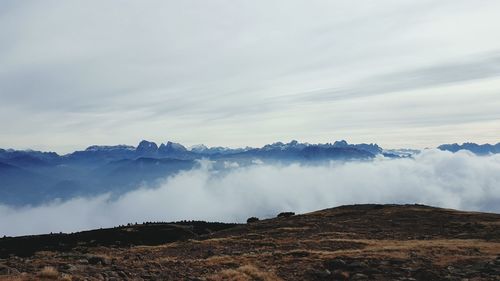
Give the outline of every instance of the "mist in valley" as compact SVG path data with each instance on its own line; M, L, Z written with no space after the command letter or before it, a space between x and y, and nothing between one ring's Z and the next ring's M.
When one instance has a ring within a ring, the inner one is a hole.
M466 151L450 152L431 149L425 150L411 158L394 159L378 156L372 160L346 161L333 161L316 164L298 162L274 164L257 161L250 165L240 165L236 162L226 161L222 168L207 160L201 160L193 168L170 175L154 183L140 184L134 189L118 196L109 192L97 195L79 196L68 199L52 198L38 205L13 206L4 204L0 206L0 234L9 236L55 232L71 232L138 222L154 221L201 220L228 222L244 222L249 217L270 218L283 211L302 213L348 204L375 203L414 203L472 211L500 212L500 154L478 156Z

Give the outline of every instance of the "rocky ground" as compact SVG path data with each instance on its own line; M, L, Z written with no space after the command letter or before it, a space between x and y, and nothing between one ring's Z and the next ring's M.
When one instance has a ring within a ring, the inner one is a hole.
M415 205L353 205L324 210L307 214L264 220L244 225L223 227L204 233L188 232L187 236L176 237L177 241L147 246L130 243L99 243L93 240L63 248L51 247L17 256L4 249L5 256L0 261L0 280L208 280L432 280L500 280L500 215L494 214L466 212ZM129 226L126 231L133 232L142 226ZM0 251L5 243L0 240Z

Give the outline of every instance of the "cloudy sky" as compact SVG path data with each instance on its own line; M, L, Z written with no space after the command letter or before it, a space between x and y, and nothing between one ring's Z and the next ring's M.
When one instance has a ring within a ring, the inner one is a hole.
M315 143L344 139L354 142L376 142L385 147L432 147L441 143L471 141L497 143L500 139L500 4L498 0L471 1L456 0L428 1L383 0L373 1L225 1L36 1L0 1L0 148L31 148L66 152L93 144L135 144L143 138L160 142L171 140L190 145L200 143L231 146L256 146L275 141L296 139Z

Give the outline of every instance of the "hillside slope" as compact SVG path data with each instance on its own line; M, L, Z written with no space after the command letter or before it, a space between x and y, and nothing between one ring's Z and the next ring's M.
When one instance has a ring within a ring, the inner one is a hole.
M0 274L6 274L0 280L10 280L14 277L20 280L48 277L50 270L53 278L80 280L500 280L500 214L466 212L415 205L353 205L324 210L302 215L264 220L156 246L120 246L116 244L108 246L82 246L63 251L56 250L39 252L26 258L13 256L0 260ZM42 269L50 265L54 270Z

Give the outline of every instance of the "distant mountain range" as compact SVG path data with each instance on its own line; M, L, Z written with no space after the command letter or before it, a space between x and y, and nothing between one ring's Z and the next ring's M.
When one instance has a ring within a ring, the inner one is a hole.
M25 150L0 149L0 204L18 205L37 204L56 198L66 199L78 196L88 196L108 192L116 196L140 186L153 186L160 180L183 170L188 170L200 165L198 160L207 159L212 161L214 169L225 169L250 165L257 163L285 163L299 162L305 164L313 164L319 161L362 161L381 156L392 158L410 157L420 151L411 149L385 150L376 144L350 144L344 140L321 144L301 143L295 140L288 143L278 142L258 148L241 148L211 147L200 145L187 148L181 144L168 141L159 145L153 142L143 140L136 147L127 145L100 146L96 145L90 146L84 150L62 155L52 152ZM481 155L500 152L500 144L492 145L481 145L466 143L462 145L453 144L439 146L439 149L456 152L461 149L466 149Z
M475 143L464 143L461 145L460 145L456 143L452 144L444 144L437 147L441 150L455 152L462 150L467 150L474 153L478 155L482 155L495 154L500 153L500 143L494 144L484 144L480 145Z
M328 160L370 160L378 154L384 154L383 150L376 144L349 144L345 141L323 144L310 144L293 141L286 143L279 142L263 146L262 148L243 148L207 147L200 144L189 149L178 143L168 141L159 145L153 142L143 140L136 147L127 145L102 146L94 145L82 150L63 155L52 152L25 150L0 149L0 203L13 205L37 204L56 198L66 199L71 197L93 195L109 192L116 196L140 186L153 186L160 180L183 170L188 170L199 165L198 159L208 159L212 161L214 169L224 169L264 162L292 162L297 161L310 163ZM397 155L387 154L392 157L398 157Z
M316 157L338 159L359 159L372 158L378 154L382 154L385 152L376 144L350 144L343 140L332 143L320 144L316 144L300 143L294 140L288 143L278 142L266 145L261 148L254 148L248 147L244 148L208 147L204 145L196 145L189 149L181 144L168 141L159 145L154 142L143 140L136 147L127 145L102 146L96 145L90 146L84 150L80 151L76 151L65 155L59 155L54 152L45 152L29 150L11 150L0 149L0 161L3 160L22 162L33 165L41 161L45 164L56 164L76 162L81 163L91 162L92 163L99 163L125 159L135 159L143 157L154 158L171 158L187 160L206 158L217 159L232 156L242 156L251 157L255 156L269 158L295 158L312 159Z

